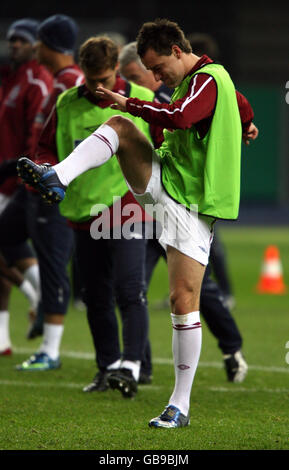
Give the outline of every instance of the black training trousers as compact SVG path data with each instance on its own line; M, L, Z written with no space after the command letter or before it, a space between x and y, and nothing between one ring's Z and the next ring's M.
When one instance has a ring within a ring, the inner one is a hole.
M146 248L146 240L133 238L129 239L100 239L96 240L92 238L89 231L83 230L75 230L76 248L76 259L82 286L82 296L87 308L87 317L95 348L97 365L101 370L122 357L124 360L141 361L148 334L148 320L147 303L145 291L144 267ZM121 355L117 317L115 311L116 304L121 314L122 326L123 352Z

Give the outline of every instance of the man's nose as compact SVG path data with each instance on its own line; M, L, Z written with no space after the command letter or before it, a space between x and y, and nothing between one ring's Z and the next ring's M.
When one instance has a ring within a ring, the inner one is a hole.
M160 81L161 79L161 74L159 73L154 73L154 77L156 81Z

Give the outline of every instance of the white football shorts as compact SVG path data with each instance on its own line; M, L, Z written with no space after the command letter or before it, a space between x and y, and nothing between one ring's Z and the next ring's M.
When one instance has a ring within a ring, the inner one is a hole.
M196 207L190 211L185 206L174 201L167 193L163 187L161 181L161 175L160 158L156 152L153 152L152 170L152 174L148 184L146 190L143 194L136 194L127 182L129 188L138 202L146 212L160 222L162 230L159 241L166 251L168 245L175 248L184 254L194 259L203 265L207 265L210 252L210 248L213 237L213 225L216 220L212 217L198 215Z

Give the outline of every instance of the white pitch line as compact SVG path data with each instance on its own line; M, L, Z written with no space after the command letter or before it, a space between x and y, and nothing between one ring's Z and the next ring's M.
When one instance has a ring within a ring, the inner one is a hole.
M254 365L248 364L249 370L256 371L279 373L289 373L289 365L286 367L266 366ZM67 351L63 350L61 353L61 357L65 357L78 359L89 360L95 360L95 354L78 351ZM198 365L200 367L214 368L223 369L224 367L223 362L206 362L200 361ZM173 365L173 360L166 358L154 358L153 361L154 364L163 365ZM35 353L35 349L25 348L20 348L14 347L13 351L18 354L25 354L30 355Z
M17 387L32 387L39 388L39 387L46 388L62 388L77 389L81 392L84 384L71 383L61 382L54 383L40 382L40 383L25 381L26 382L20 381L0 380L0 385L3 385ZM278 388L274 389L264 388L253 388L237 387L233 386L232 388L220 387L201 387L204 389L214 392L222 392L220 393L228 392L239 392L237 393L245 392L258 393L262 392L271 393L289 393L289 389L282 389ZM162 388L161 386L151 385L142 385L138 387L141 391L146 390L157 390Z
M215 392L258 392L277 393L289 393L289 389L282 389L278 388L274 389L264 388L253 388L237 387L233 386L232 388L218 387L209 387L208 389Z
M60 382L59 381L56 383L43 382L37 383L39 382L20 381L0 380L0 385L15 386L37 387L52 388L76 388L80 390L87 384ZM140 385L137 387L141 390L156 390L162 387L155 385ZM33 372L20 372L26 375L28 374L34 374L34 370Z
M37 387L48 387L55 388L53 387L60 388L58 387L65 388L81 388L82 384L70 383L62 383L58 381L57 383L52 383L40 382L40 383L25 381L26 382L20 381L0 380L0 385L16 386Z

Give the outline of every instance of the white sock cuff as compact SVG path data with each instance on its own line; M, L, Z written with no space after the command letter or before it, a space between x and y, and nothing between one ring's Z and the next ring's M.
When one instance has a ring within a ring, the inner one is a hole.
M131 369L133 376L136 381L138 381L139 377L141 361L137 361L123 360L121 363L121 368Z
M1 311L0 312L0 350L4 350L11 347L11 342L9 332L9 322L10 316L8 311L7 310L3 310Z
M181 315L176 315L172 313L171 314L173 328L179 330L185 330L197 328L201 327L200 317L200 313L199 311L195 311L187 314Z
M62 334L64 329L64 325L62 324L56 324L46 323L45 321L44 326L44 336L45 334L45 333L52 334L57 334L55 333Z
M64 324L57 325L59 324L54 324L44 323L43 341L40 347L39 352L45 352L54 360L59 357L59 353L60 345L64 329Z
M119 146L119 140L117 132L110 126L106 124L102 124L101 126L97 128L95 132L93 132L93 136L94 135L102 136L105 140L105 142L111 149L112 155L115 154Z
M20 286L19 285L19 290L23 293L28 300L30 304L30 308L34 310L36 310L39 298L39 296L36 291L32 284L28 279L24 279Z
M6 321L9 321L9 318L10 314L8 310L1 310L0 312L1 318L4 322L4 318L8 320Z
M32 284L35 289L39 289L40 279L40 274L39 267L38 263L35 263L27 268L24 272L23 275L25 279L26 279Z
M107 365L107 370L119 369L121 365L121 359L116 360L113 364L112 362L108 367Z

